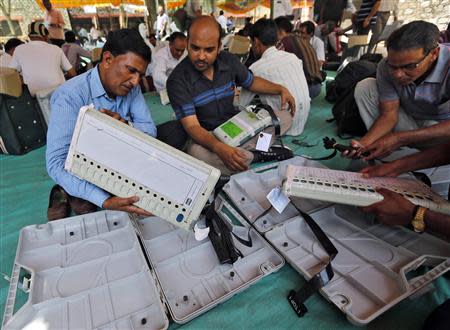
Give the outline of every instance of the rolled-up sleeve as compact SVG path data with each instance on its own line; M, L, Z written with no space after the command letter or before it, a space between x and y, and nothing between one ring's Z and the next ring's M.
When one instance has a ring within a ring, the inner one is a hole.
M188 90L187 84L179 76L172 73L167 81L167 90L169 99L176 116L176 119L179 120L185 117L196 114L194 103L192 98Z
M233 55L230 54L231 59L230 60L230 65L233 69L234 74L235 72L235 76L234 78L237 84L247 89L252 85L253 81L254 78L252 72L248 70L246 66L240 62L237 56Z
M105 200L110 197L110 194L96 186L84 180L79 179L65 170L64 167L75 126L79 110L85 103L81 96L74 95L67 90L59 88L54 93L51 99L51 116L47 136L46 163L48 173L51 178L65 189L70 195L84 199L89 201L100 207L102 207Z

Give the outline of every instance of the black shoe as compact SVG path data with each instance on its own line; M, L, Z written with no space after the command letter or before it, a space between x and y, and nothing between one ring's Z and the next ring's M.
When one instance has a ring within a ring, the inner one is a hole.
M252 151L254 158L252 162L253 163L263 162L280 161L292 158L294 157L293 151L286 147L277 146L273 146L269 148L267 152L259 151L258 150Z

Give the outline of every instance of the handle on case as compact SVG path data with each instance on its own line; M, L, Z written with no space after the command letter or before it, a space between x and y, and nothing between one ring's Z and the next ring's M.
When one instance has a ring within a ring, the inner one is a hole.
M404 266L401 271L401 274L405 288L409 288L413 291L417 291L430 283L441 275L450 270L450 258L446 258L441 256L425 255ZM426 273L422 275L407 279L406 275L408 272L416 269L420 266L424 264L428 260L439 260L443 261L439 263Z
M7 299L5 304L5 308L4 313L2 324L2 329L7 324L12 317L14 312L14 309L16 294L18 288L20 272L21 266L17 264L14 264L10 281L10 284Z

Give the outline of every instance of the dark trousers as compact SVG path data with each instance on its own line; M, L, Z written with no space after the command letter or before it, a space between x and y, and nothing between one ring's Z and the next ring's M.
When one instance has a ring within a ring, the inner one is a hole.
M189 137L182 125L178 120L173 120L157 126L157 139L177 149L182 150L185 146L187 142Z

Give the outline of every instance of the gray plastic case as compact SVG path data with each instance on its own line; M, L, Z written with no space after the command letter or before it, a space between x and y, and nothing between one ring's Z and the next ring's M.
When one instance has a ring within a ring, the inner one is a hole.
M25 227L21 231L2 325L4 329L19 329L44 325L49 329L150 329L165 329L169 326L168 312L176 323L184 323L216 306L284 265L284 260L254 229L250 229L253 245L251 249L236 242L244 257L232 264L220 265L208 238L196 242L193 232L188 232L159 218L130 219L128 213L112 211L101 211L91 214ZM16 312L14 307L18 285L29 293L27 302ZM31 279L23 281L23 269L31 275Z
M425 233L421 235L403 227L390 227L382 225L355 207L335 204L311 204L305 200L294 199L295 205L307 211L329 237L338 250L337 256L332 263L335 275L331 282L320 290L321 294L345 313L349 321L357 325L365 325L404 299L427 290L432 281L450 269L450 243ZM270 206L265 197L274 187L281 186L287 164L310 166L314 166L314 162L294 158L280 163L278 168L259 169L246 172L233 176L224 189L233 206L221 195L221 205L228 209L234 209L233 216L242 221L246 218L285 257L289 264L307 279L311 278L329 259L310 229L292 206L286 208L280 215L274 210L264 215L263 211ZM434 267L422 275L414 277L413 271L420 266ZM219 215L225 218L229 216L219 210ZM250 178L254 184L248 185ZM247 199L254 201L246 203Z

